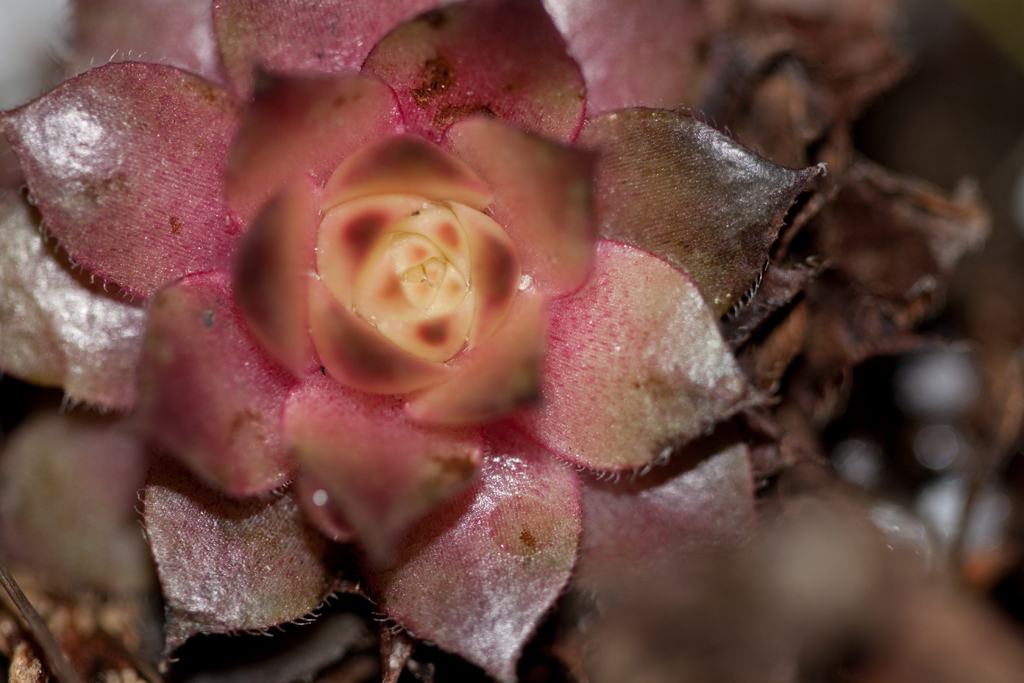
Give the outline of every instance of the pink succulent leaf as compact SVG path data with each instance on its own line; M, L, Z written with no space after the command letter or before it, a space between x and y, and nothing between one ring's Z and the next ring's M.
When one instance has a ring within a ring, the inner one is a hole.
M323 602L335 586L331 544L307 522L291 494L274 495L270 501L263 499L232 500L207 487L170 460L163 460L154 467L144 493L144 520L146 536L157 564L157 571L166 605L165 657L193 635L201 633L224 633L265 629L308 615Z
M214 25L226 69L239 92L245 95L253 89L255 67L261 67L272 73L287 74L333 74L358 71L372 47L394 26L404 20L437 6L437 0L286 0L271 2L260 0L218 0L213 3Z
M388 138L360 150L348 158L333 174L324 189L325 209L353 199L380 194L400 194L421 196L434 201L451 201L466 204L482 211L492 200L491 190L473 171L458 160L419 136L403 135Z
M154 585L154 574L148 550L139 532L136 512L137 492L144 484L149 457L140 439L125 428L125 423L93 415L43 414L23 423L6 441L0 465L0 533L6 557L29 567L60 585L124 594L145 592Z
M74 1L74 23L75 35L67 71L74 75L109 62L136 60L178 67L217 82L224 82L224 74L214 34L210 0L78 0Z
M574 583L593 591L620 586L631 581L641 581L652 573L685 563L688 555L738 544L747 539L755 527L753 485L746 445L736 444L718 451L694 465L693 460L702 456L687 449L666 467L655 469L645 476L627 481L596 481L591 477L583 477L583 530L579 558L574 574Z
M425 14L392 30L369 54L362 70L380 77L393 87L410 130L438 142L449 125L466 116L481 114L497 117L515 126L565 143L575 138L583 118L585 96L583 80L578 68L568 55L564 41L538 0L476 0L448 6Z
M319 203L320 187L308 177L303 176L265 205L247 231L236 257L233 285L235 298L252 332L272 356L295 374L301 375L315 369L315 356L309 331L308 311L310 273L315 272L316 229L319 219Z
M662 260L630 246L604 241L598 243L593 276L577 294L552 302L550 340L542 377L540 406L516 417L516 422L554 452L583 467L601 470L639 468L670 454L675 447L695 437L740 410L761 400L752 390L720 334L717 322L691 279Z
M544 297L536 289L520 292L515 299L507 316L495 333L481 346L469 349L448 364L453 368L452 378L409 396L405 408L411 419L427 423L450 424L467 424L491 421L508 414L518 407L536 401L546 345L545 326L547 315Z
M203 478L234 496L258 495L278 487L290 478L293 466L282 443L280 424L282 405L294 381L290 374L271 359L248 330L243 316L234 303L228 275L217 272L190 276L160 291L151 303L140 375L140 396L137 419L160 447L184 461Z
M21 164L31 194L48 228L76 262L101 278L112 281L134 296L147 297L162 285L189 273L228 266L241 231L226 220L221 189L228 146L240 119L237 104L217 85L170 67L138 63L113 63L80 75L21 108L0 115L0 130L7 136Z
M400 394L419 389L442 380L450 373L450 369L441 364L424 360L400 348L380 334L372 325L342 306L338 302L319 281L312 280L310 287L310 313L311 331L316 349L328 374L342 384L367 392Z
M302 174L311 174L322 185L346 156L381 138L401 131L403 126L394 95L389 87L378 80L354 75L332 77L275 79L259 90L246 112L231 151L225 191L229 208L241 223L248 223L266 200Z
M500 681L515 681L518 655L542 616L551 607L568 581L575 559L580 530L580 488L577 474L539 447L511 430L493 430L480 479L474 486L458 498L438 508L409 537L400 561L389 570L370 574L368 578L385 614L417 635L467 659Z
M472 117L453 124L447 131L445 141L448 146L482 176L495 191L496 197L489 211L505 229L514 244L523 269L541 289L555 295L572 292L582 284L590 267L595 236L591 213L591 179L593 168L593 156L578 150L571 150L482 117Z
M55 245L41 236L38 224L25 200L11 188L0 188L0 370L38 385L63 386L68 398L118 410L130 411L136 400L136 374L141 353L145 319L145 309L113 293L105 292L99 283L89 284L88 275L74 273Z
M315 375L290 396L285 406L284 427L290 448L300 468L300 478L312 477L322 488L302 500L304 507L328 507L350 527L372 563L382 566L393 561L396 546L410 526L438 504L463 490L474 478L480 466L483 447L478 431L470 429L435 428L414 424L405 417L400 402L391 396L372 395L344 388L326 377ZM332 535L337 532L332 526L324 531Z
M704 48L702 40L709 29L706 4L687 0L544 0L544 4L569 44L570 52L579 64L586 81L589 117L628 107L649 107L672 108L689 102L688 91L692 86L692 77L700 59L699 50Z
M692 118L671 111L631 109L590 120L578 139L581 146L601 153L596 176L595 199L599 233L603 237L632 244L662 257L691 275L716 313L721 314L731 309L756 282L768 261L768 252L793 201L824 168L819 166L800 170L786 169L754 154L712 128Z

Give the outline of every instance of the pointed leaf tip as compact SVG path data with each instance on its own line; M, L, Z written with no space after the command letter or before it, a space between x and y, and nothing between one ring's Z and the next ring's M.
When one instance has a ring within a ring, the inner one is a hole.
M573 568L580 531L580 492L578 475L545 451L513 431L491 431L490 448L479 481L465 493L437 510L409 535L409 541L398 563L388 571L370 573L368 578L386 614L418 636L429 640L477 665L501 682L514 682L519 654L540 620L561 593Z
M594 189L599 235L631 244L661 256L693 277L712 309L720 316L734 306L763 272L770 248L793 201L823 169L819 167L796 170L781 167L757 155L708 126L688 116L665 110L629 109L591 119L580 135L579 144L600 154Z

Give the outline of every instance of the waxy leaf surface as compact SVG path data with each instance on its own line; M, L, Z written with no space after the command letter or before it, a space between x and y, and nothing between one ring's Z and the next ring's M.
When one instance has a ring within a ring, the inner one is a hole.
M504 682L514 681L519 653L542 615L550 608L567 582L574 562L580 531L580 493L578 475L543 450L516 433L492 431L488 454L479 481L461 496L435 510L412 534L398 564L386 572L372 573L368 577L385 614L415 633L483 668L490 675Z
M137 492L144 484L149 457L141 440L127 429L124 423L89 415L40 415L22 424L6 441L0 466L0 533L6 556L29 567L57 584L122 594L149 590L154 582L150 556L137 526Z
M144 496L144 520L147 538L154 556L166 606L165 657L195 634L261 630L300 618L314 610L331 591L335 583L330 568L330 543L305 520L296 502L289 494L277 495L269 502L264 499L232 500L199 482L171 461L161 461L152 471Z
M689 102L688 92L708 28L707 11L703 3L682 0L544 0L544 4L568 42L572 54L580 66L586 81L589 117L620 109L638 106L672 108Z
M228 146L239 119L237 104L217 85L173 68L144 63L113 63L80 75L21 108L0 116L0 132L6 134L21 164L32 197L48 228L75 261L97 276L112 281L134 296L147 297L162 285L189 273L227 266L241 232L227 221L222 198L222 181Z
M75 75L111 61L137 60L174 66L219 82L224 79L213 29L211 3L206 0L74 0L75 33L69 69Z
M583 534L574 581L591 590L620 586L662 570L670 571L674 562L683 562L693 553L727 548L743 541L754 528L755 521L752 480L746 446L740 443L724 449L691 466L692 449L685 450L665 466L630 481L596 481L591 477L583 477Z
M24 380L44 385L61 386L71 399L120 410L130 410L136 399L136 376L145 322L145 312L141 305L131 303L117 294L105 292L99 283L90 284L88 275L74 273L53 242L44 238L28 204L13 190L0 188L0 370Z
M320 495L301 502L319 507L330 506L349 525L373 562L381 565L392 561L397 543L412 524L430 509L465 488L474 479L482 457L482 442L477 431L425 427L411 422L404 414L400 403L392 396L370 395L342 387L332 380L316 374L288 398L284 413L284 427L289 446L303 477L313 477L321 488ZM324 532L334 535L333 526Z
M281 407L294 378L270 358L248 330L244 319L234 302L227 274L212 273L190 276L161 291L151 303L141 369L138 418L159 446L188 464L198 475L233 495L244 496L267 492L287 481L293 468L282 444L280 429Z
M548 352L542 377L540 406L515 418L547 448L575 463L593 469L641 468L757 400L721 335L716 321L693 281L661 259L626 245L603 241L598 246L593 275L577 294L552 302Z
M276 79L260 90L246 112L231 150L225 189L228 206L241 223L247 223L266 201L301 175L310 174L322 185L348 155L385 136L400 132L402 125L394 95L386 85L375 79L347 75L334 77Z
M386 3L375 0L288 0L272 2L261 0L216 0L213 5L214 25L228 75L241 93L248 93L253 86L254 67L261 67L273 73L292 74L333 74L358 71L369 52L385 33L401 21L436 6L436 0L390 0Z
M733 307L757 280L766 265L769 252L790 206L811 179L822 172L820 166L797 171L783 168L747 150L714 129L687 116L663 110L632 109L592 119L580 134L579 145L599 152L595 192L598 233L603 237L628 243L659 255L691 275L716 313L721 314Z
M538 0L482 0L451 5L423 15L392 30L371 52L362 69L387 81L395 91L409 130L439 142L447 126L474 113L497 117L514 126L565 142L575 139L584 113L584 85L578 68L567 53L565 43Z

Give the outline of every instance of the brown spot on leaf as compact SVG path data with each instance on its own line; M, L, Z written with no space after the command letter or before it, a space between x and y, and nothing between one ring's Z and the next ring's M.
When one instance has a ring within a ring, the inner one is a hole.
M419 86L409 91L416 105L422 109L426 109L442 93L455 85L455 74L454 69L448 60L442 54L437 54L435 57L425 60L421 70L421 81Z
M438 229L438 236L445 244L452 248L457 248L459 245L459 237L457 229L450 223L443 223Z
M432 29L439 29L446 25L449 19L443 10L433 10L421 15L420 19L429 25Z
M169 218L169 222L171 233L175 235L180 234L182 227L182 223L180 219L174 215Z
M402 296L403 292L401 284L397 278L392 277L385 280L379 290L379 295L382 300L387 301L395 300Z
M447 340L449 331L447 322L443 320L436 320L420 324L417 329L417 333L420 339L425 343L433 345L441 345Z
M466 454L466 456L442 458L434 458L439 466L442 475L453 479L457 481L465 481L471 478L477 470L477 466L474 460Z
M478 289L486 293L491 300L498 301L503 300L512 294L516 284L514 280L516 265L514 257L505 244L489 236L485 236L481 243L480 254L481 266L479 270L481 280L478 284Z
M361 258L368 252L387 223L387 215L377 212L371 212L355 218L344 232L344 238L346 245L354 255Z
M476 104L446 104L439 107L432 118L432 122L436 127L441 128L446 127L463 118L474 115L484 115L497 118L497 114L488 103L480 103Z
M400 138L378 148L375 162L375 166L381 169L399 169L403 172L423 172L428 173L436 177L458 179L462 177L462 171L447 155L439 154L434 146L428 143L407 138Z
M128 188L127 178L123 172L116 172L110 176L96 183L88 183L82 191L90 201L96 204L102 204L107 197L120 194L127 194Z
M262 418L256 413L248 408L235 414L229 426L228 437L228 443L234 443L244 431L258 429L262 423Z
M531 552L536 552L538 543L537 540L529 530L523 530L520 535L519 538L523 545Z

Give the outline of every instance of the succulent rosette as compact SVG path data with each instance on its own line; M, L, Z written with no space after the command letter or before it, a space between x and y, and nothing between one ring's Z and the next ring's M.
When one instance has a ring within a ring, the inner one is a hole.
M689 116L650 106L679 101L690 65L670 59L685 12L660 20L660 3L476 1L437 7L423 0L394 3L224 0L173 15L199 40L168 46L156 5L134 19L147 27L136 38L167 63L117 62L86 71L0 120L48 235L88 279L61 267L28 227L28 211L7 191L4 266L8 290L0 362L6 372L63 388L75 400L125 411L151 443L182 461L203 480L233 497L290 495L329 540L358 544L375 599L395 622L509 681L523 643L566 585L579 556L581 576L631 542L640 556L664 543L686 519L705 517L679 502L693 480L626 497L581 484L578 468L603 473L646 472L719 423L763 399L747 383L716 323L756 283L787 210L817 171L778 168ZM719 481L749 506L749 471L742 445L694 476ZM668 62L647 76L637 71L632 30ZM108 48L114 28L94 23L78 56ZM165 593L173 578L157 552ZM630 524L648 531L631 539Z

